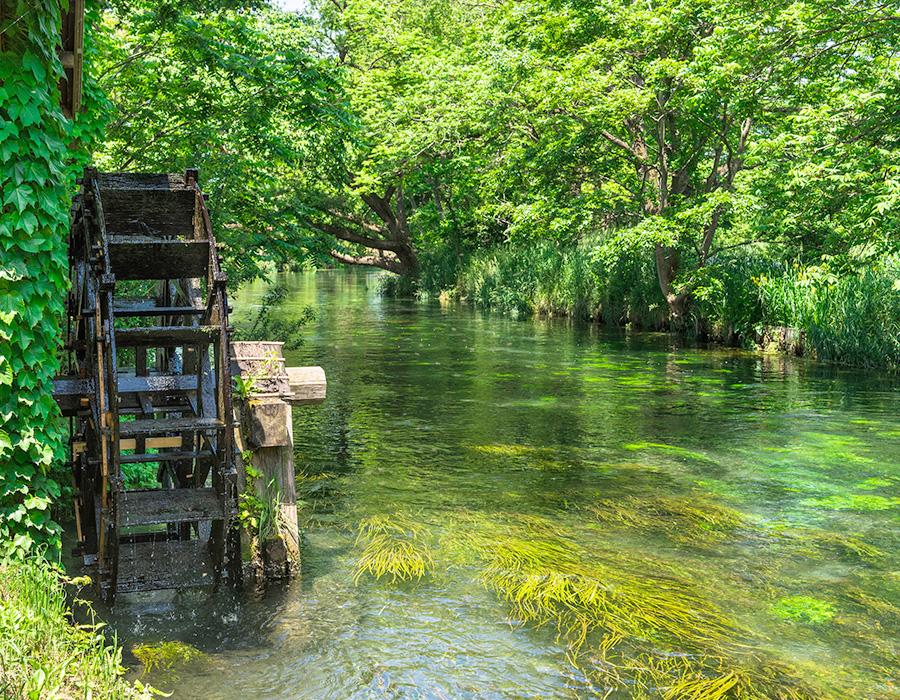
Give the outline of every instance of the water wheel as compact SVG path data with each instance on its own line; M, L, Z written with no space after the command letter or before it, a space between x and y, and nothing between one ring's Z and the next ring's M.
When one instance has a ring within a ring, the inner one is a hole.
M104 596L112 600L117 593L206 585L240 577L239 535L234 524L236 489L226 287L206 206L194 170L181 175L101 173L87 169L73 207L69 246L71 289L68 301L68 374L56 380L54 395L72 424L71 460L75 493L79 552L93 569Z

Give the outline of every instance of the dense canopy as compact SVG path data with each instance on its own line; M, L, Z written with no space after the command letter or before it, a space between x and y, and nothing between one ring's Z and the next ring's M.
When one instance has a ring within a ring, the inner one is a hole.
M443 0L321 0L294 14L260 2L113 2L98 17L96 73L114 108L96 160L103 168L176 169L192 163L201 166L233 277L253 277L268 268L337 261L375 266L402 275L398 290L457 295L507 309L558 311L653 327L687 327L731 341L759 341L765 326L798 325L814 338L821 357L878 364L896 363L898 355L897 257L900 246L898 151L898 16L892 3L780 0L762 5L741 0L668 0L657 2L554 0L472 3ZM842 331L823 327L837 313Z

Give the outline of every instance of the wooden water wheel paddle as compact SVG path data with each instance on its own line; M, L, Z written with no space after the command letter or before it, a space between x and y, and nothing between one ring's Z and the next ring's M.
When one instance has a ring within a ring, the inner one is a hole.
M221 270L209 216L195 169L182 175L162 174L100 173L87 168L73 206L69 246L71 289L68 301L68 374L56 379L54 395L72 425L71 462L75 492L78 550L108 600L121 593L214 584L240 578L240 538L235 524L236 482L225 275ZM145 478L140 488L129 488L129 465L143 465ZM156 488L146 488L148 472Z

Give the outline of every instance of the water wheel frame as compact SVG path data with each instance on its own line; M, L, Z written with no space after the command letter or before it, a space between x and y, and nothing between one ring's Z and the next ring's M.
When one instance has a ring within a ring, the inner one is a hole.
M240 580L240 539L235 520L237 498L226 285L205 200L195 169L179 175L102 174L87 168L73 204L69 242L70 292L67 305L68 374L56 380L55 395L72 426L71 456L79 553L93 570L105 599L112 600L118 593ZM158 489L128 489L122 470L123 463L158 463ZM145 299L130 299L124 305L116 294L117 280L143 280L154 289ZM184 231L156 230L144 220L157 221L168 203ZM103 196L114 202L116 226L126 233L108 230ZM120 359L132 351L134 368L120 368ZM161 318L156 326L139 325L137 318ZM147 367L147 356L154 359L154 371ZM156 556L168 547L172 557Z

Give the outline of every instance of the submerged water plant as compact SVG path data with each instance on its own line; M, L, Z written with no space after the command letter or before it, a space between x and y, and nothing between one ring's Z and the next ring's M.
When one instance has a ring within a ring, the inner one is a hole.
M798 622L813 624L821 624L829 621L836 615L836 610L833 604L827 601L804 595L795 595L779 599L771 608L772 612L780 618Z
M803 500L803 505L832 510L878 511L891 509L900 506L900 498L868 494L841 494L820 498Z
M144 674L158 670L170 671L176 667L204 657L204 653L190 644L177 640L172 640L149 644L142 644L134 646L131 651L134 656L142 665Z
M613 677L613 687L626 687L632 700L648 700L655 697L664 700L821 700L816 691L795 677L790 668L780 663L753 655L737 663L733 658L725 657L666 654L640 654L617 668L613 674L606 672L605 678Z
M429 547L425 539L425 531L423 527L402 516L374 516L361 520L355 544L363 546L363 551L357 563L353 581L358 583L364 574L368 573L377 579L387 576L393 582L420 579L434 568L433 558Z
M687 459L703 461L708 461L711 459L705 454L677 446L663 443L645 442L638 442L636 443L628 443L623 445L624 449L631 451L655 451L667 453Z
M810 688L793 670L752 647L751 634L704 596L696 583L680 574L678 569L657 559L627 554L613 548L586 551L577 546L557 524L541 517L504 514L503 523L469 515L461 528L445 537L444 546L454 552L465 549L482 562L481 581L509 604L511 617L519 623L553 627L566 645L571 662L580 669L584 681L602 698L616 691L627 692L630 698L653 698L709 700L817 700L824 696Z
M699 543L710 540L721 540L736 529L747 525L747 517L739 511L720 504L705 496L656 496L643 498L629 496L613 499L603 499L588 508L600 521L640 531L661 531L674 540L682 542Z

